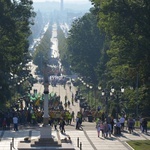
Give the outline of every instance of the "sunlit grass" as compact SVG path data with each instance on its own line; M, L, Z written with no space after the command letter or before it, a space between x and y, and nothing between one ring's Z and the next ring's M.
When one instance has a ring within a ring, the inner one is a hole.
M140 140L136 141L128 141L127 143L135 150L150 150L150 140Z

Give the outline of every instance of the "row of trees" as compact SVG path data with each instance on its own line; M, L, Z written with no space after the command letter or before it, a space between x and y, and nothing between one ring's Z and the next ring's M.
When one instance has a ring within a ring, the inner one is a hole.
M70 63L68 63L68 58L67 60L68 56L67 49L67 44L66 40L67 40L65 37L65 33L63 31L60 26L58 26L57 33L57 37L59 42L58 43L58 47L60 55L60 59L63 67L64 73L69 74L71 74L70 65Z
M0 98L1 106L7 100L11 98L10 94L11 94L10 88L13 88L16 84L21 82L28 77L28 76L30 72L27 65L26 65L31 59L31 57L28 51L29 43L28 38L31 33L30 28L30 27L33 23L33 18L35 17L35 13L32 6L33 2L30 0L1 0L0 3L0 56Z
M125 92L122 98L123 102L123 106L126 106L128 113L134 113L139 114L138 111L144 115L149 115L150 113L149 109L150 105L149 97L150 95L150 73L149 69L150 65L150 28L149 24L150 16L150 2L147 0L140 0L142 1L134 0L127 1L123 0L91 0L94 7L90 9L90 13L85 14L84 16L74 21L67 40L67 50L68 60L71 65L72 70L80 74L85 82L91 84L95 87L101 86L103 90L104 89L110 90L111 85L116 89L119 90L122 85L125 89Z
M50 48L51 50L52 42L50 41L52 34L52 27L53 26L49 25L47 30L44 34L43 38L40 41L40 42L36 48L36 49L33 55L33 63L38 66L39 71L38 69L39 72L40 70L40 73L43 73L43 68L45 63L48 64L49 64L49 60L51 59L51 53Z

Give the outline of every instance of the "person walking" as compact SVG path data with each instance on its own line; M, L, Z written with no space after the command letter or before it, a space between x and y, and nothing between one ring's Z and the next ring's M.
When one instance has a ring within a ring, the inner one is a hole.
M68 118L68 124L71 125L72 117L72 115L69 111Z
M121 125L119 120L117 120L116 125L116 135L120 135L121 133Z
M98 136L99 138L100 132L100 125L101 121L98 117L96 120L96 127Z
M72 119L73 123L75 121L74 112L73 110L71 114Z
M70 108L70 101L68 99L68 108Z
M100 136L100 123L97 123L96 127L97 131L98 137Z
M65 110L67 110L67 105L68 105L66 101L64 105L65 106Z
M145 117L142 122L142 133L145 133L143 132L147 133L147 119Z
M109 129L108 122L105 121L104 124L104 137L107 138L108 136Z
M134 123L135 125L133 118L129 118L128 121L128 128L130 135L132 133L134 128Z
M101 120L100 126L100 130L102 134L102 137L106 136L104 134L104 124Z
M112 127L110 123L108 121L107 123L107 127L108 125L107 130L108 128L107 132L107 136L111 137L112 129Z
M65 103L67 103L67 96L65 94Z
M65 126L66 124L63 118L62 120L61 118L60 123L60 130L62 134L65 132Z
M112 116L111 118L111 122L110 120L111 128L111 134L113 134L114 128L114 120Z
M71 84L69 87L69 88L71 92Z
M6 118L4 118L2 124L3 130L6 130L6 127L7 123Z
M119 121L121 125L121 131L125 130L124 129L125 118L122 116L119 120Z
M9 114L6 119L6 121L7 129L10 130L11 118Z
M53 123L54 125L55 130L57 131L58 120L56 118Z
M32 124L35 125L36 123L36 116L34 112L33 112L31 117L32 119Z
M139 121L140 123L140 128L142 134L143 129L142 124L143 120L142 116Z
M14 130L14 131L18 131L18 117L15 115L13 118Z
M71 100L73 106L74 104L74 94L72 92L72 97Z
M77 115L76 120L76 129L79 129L79 117Z

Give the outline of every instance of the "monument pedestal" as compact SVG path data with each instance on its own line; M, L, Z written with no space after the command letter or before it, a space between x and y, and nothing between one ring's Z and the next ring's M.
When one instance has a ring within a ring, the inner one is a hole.
M51 127L47 125L48 126L44 126L40 128L40 137L36 139L32 139L25 141L20 141L18 144L18 150L75 150L72 144L70 143L65 143L61 141L60 136L58 131L55 131L52 135Z
M45 126L49 124L49 118L43 118L43 126Z
M58 141L59 140L55 138L55 140L52 136L51 131L51 126L47 126L49 125L45 126L44 126L40 128L40 137L37 142L36 140L33 145L32 143L31 146L32 147L38 147L45 146L48 147L46 146L51 147L61 147L61 143L62 142Z

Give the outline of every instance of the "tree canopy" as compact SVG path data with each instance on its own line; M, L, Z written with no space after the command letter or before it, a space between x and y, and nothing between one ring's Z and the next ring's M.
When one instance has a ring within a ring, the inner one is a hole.
M87 78L92 84L98 84L96 72L97 64L99 60L101 53L102 48L103 50L104 39L104 35L99 33L101 32L100 31L97 26L97 21L95 17L92 13L87 13L82 17L78 19L73 22L71 30L69 31L69 35L67 39L68 50L68 54L70 61L71 68L82 76Z
M136 104L144 113L144 107L147 112L149 106L150 106L149 98L150 90L149 92L150 86L150 72L148 68L150 67L150 28L149 24L150 20L150 2L147 0L129 0L131 1L125 0L91 0L94 6L95 10L95 14L97 15L99 28L104 31L109 42L109 48L106 52L109 57L109 61L107 62L107 66L106 71L108 74L111 84L115 84L122 85L126 87L132 87L137 92L129 96L128 94L129 105L130 103L130 108L134 108Z
M70 61L71 68L76 72L80 74L83 78L87 78L91 80L95 85L100 84L103 89L109 89L113 86L118 92L122 85L125 89L125 93L119 97L122 101L119 107L125 107L128 113L133 113L138 115L138 109L143 114L147 115L150 113L148 109L150 106L149 96L150 94L150 79L149 75L150 73L149 69L150 65L150 28L149 24L150 18L150 2L147 0L138 1L140 0L91 0L94 7L91 9L91 13L87 13L82 17L74 21L67 40L68 49L67 56L69 57Z
M28 38L31 33L29 25L33 24L33 18L35 15L32 5L33 4L32 0L5 0L1 0L0 3L0 54L0 85L3 89L7 90L8 86L10 83L10 79L12 75L14 75L19 76L21 71L25 66L30 57L28 57L28 48L29 44L28 43ZM23 74L26 76L29 74Z

